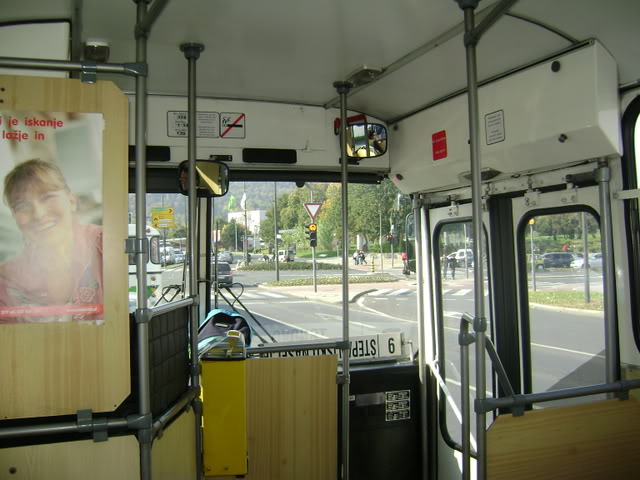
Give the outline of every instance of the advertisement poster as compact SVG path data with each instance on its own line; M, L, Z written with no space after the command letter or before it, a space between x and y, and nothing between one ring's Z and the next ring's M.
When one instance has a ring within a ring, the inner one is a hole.
M104 322L102 204L102 150L104 121L102 114L86 113L10 111L0 110L0 170L2 201L0 205L0 324L38 322L84 322L99 324Z

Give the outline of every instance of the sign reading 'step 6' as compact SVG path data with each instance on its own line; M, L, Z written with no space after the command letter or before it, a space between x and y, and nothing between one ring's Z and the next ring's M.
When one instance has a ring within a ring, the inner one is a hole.
M395 359L403 357L403 346L404 334L400 332L386 332L381 334L350 337L351 342L350 359L355 362L360 361L381 361ZM337 355L340 360L342 357L342 350L333 348L320 348L316 349L299 351L287 351L262 354L266 357L280 358L325 355Z

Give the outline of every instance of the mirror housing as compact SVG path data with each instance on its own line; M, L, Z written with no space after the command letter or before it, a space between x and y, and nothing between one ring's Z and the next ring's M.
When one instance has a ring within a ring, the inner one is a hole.
M227 164L214 160L196 160L196 170L197 174L196 183L197 196L205 198L214 197L220 197L227 194L229 186L229 170ZM178 171L178 191L184 195L189 195L189 162L186 160L179 164Z
M347 128L347 157L360 160L367 158L373 158L381 156L385 154L387 150L387 130L384 125L372 123L358 123L356 124L349 124Z

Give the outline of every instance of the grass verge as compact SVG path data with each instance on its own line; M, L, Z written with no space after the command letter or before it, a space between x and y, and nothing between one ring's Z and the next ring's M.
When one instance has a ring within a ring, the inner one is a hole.
M382 283L397 282L398 279L394 277L381 277L359 276L349 276L349 284L376 283ZM276 287L283 286L309 286L313 285L313 279L308 277L304 278L265 283L266 286L272 286ZM342 284L342 277L334 276L336 277L317 277L317 285L337 285Z
M239 267L238 270L245 271L275 271L275 263L266 263L258 261L253 262ZM312 262L279 262L279 270L312 270L313 266ZM322 262L316 262L316 270L341 270L341 266L342 265Z
M534 303L559 307L572 308L599 311L604 311L603 298L603 294L592 292L590 296L590 303L585 303L584 292L564 291L528 291L529 303Z

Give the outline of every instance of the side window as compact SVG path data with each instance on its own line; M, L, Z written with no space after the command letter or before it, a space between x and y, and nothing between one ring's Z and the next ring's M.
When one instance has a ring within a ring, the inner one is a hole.
M605 382L605 356L602 256L600 249L600 229L597 219L590 212L573 212L569 213L556 213L532 217L520 232L526 254L527 304L523 307L528 318L528 353L525 348L525 381L534 393L597 384ZM569 399L552 403L565 405L593 400L593 396L581 399ZM540 406L552 406L551 402Z
M439 279L440 327L439 354L440 372L448 391L448 398L442 397L440 408L446 419L442 424L444 437L455 444L461 445L461 408L460 348L458 344L458 336L462 314L467 312L473 315L475 310L474 269L477 260L473 256L472 222L447 223L436 229L438 252ZM469 351L470 361L471 395L473 403L475 397L475 345L471 345ZM487 333L491 337L492 327L488 291L485 290L485 313L489 322ZM487 252L487 242L485 236L483 261L484 267L485 289L488 287ZM492 384L491 363L487 357L487 389L490 390ZM471 415L471 432L475 432L475 416ZM493 391L487 391L487 396L493 396Z

